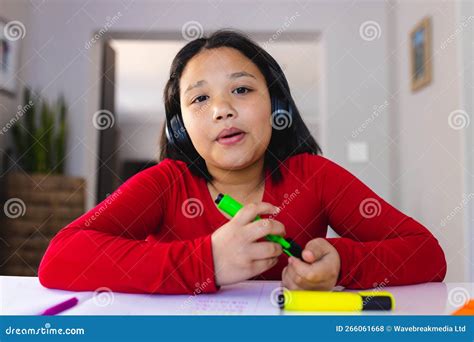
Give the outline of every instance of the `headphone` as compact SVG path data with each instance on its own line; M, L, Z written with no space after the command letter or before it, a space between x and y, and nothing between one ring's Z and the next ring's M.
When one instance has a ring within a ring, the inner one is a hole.
M173 114L168 120L168 112L166 118L166 135L169 145L176 149L189 158L195 159L198 157L197 152L194 147L179 114ZM280 80L276 77L277 82L281 91L286 95L284 99L274 95L271 96L272 127L280 132L284 129L290 127L293 121L293 111L292 106L289 100L291 97ZM273 68L270 68L271 72L275 75L277 74ZM285 126L279 126L282 121Z

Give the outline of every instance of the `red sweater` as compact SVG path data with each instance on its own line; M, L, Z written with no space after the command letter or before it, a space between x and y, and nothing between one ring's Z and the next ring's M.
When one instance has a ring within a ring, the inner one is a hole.
M94 290L100 287L107 287L115 291L141 293L205 293L219 290L214 281L214 270L211 241L211 234L229 220L218 209L210 195L205 180L192 174L184 162L166 159L157 165L139 173L128 180L103 202L62 229L51 242L39 266L39 280L45 287L73 290ZM446 272L446 263L443 251L434 236L423 226L412 218L405 215L386 202L346 169L321 156L304 153L287 159L280 167L284 180L278 184L273 183L267 170L263 201L279 206L282 211L274 217L285 225L287 234L303 247L312 239L326 236L328 224L342 237L327 239L338 251L342 263L338 284L350 288L369 288L382 284L390 286L443 280ZM260 275L259 279L280 280L282 271L287 264L287 256L282 254L277 265Z

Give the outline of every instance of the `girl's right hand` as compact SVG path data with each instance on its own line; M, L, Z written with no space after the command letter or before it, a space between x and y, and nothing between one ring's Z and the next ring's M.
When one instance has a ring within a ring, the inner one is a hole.
M211 236L213 257L214 263L216 284L220 286L234 283L249 279L273 267L277 262L279 257L283 250L279 244L270 241L256 242L268 234L285 236L285 227L281 222L271 219L263 219L253 222L256 216L264 214L270 214L277 215L279 208L269 203L264 202L247 204L228 222L216 230Z

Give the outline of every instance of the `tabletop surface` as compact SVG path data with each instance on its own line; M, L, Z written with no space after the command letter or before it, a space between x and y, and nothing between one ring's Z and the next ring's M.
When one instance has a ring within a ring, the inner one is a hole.
M448 315L464 304L468 299L474 297L474 283L428 283L406 286L380 287L372 290L379 291L389 291L394 295L396 304L394 310L390 311L336 312L296 312L280 310L278 306L276 297L282 284L278 281L248 281L228 286L224 286L217 293L211 294L184 295L130 294L113 292L106 288L101 288L96 291L84 292L76 292L48 289L43 287L36 277L0 276L0 315L37 315L46 309L72 297L76 297L81 301L78 305L62 313L64 315L219 315L364 315Z

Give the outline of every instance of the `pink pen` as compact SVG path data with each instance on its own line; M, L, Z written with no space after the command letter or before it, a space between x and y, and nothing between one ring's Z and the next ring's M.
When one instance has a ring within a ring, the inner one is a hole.
M43 311L40 315L56 315L73 307L78 304L79 300L78 298L74 297L67 300L49 308Z

